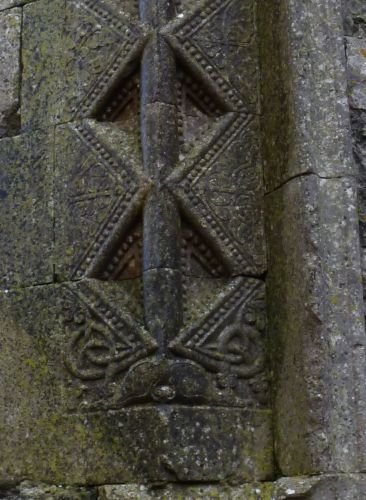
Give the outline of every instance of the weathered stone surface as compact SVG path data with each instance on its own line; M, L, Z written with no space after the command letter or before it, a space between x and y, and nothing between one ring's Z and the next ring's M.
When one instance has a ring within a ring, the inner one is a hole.
M211 486L167 485L159 488L155 487L133 485L117 486L104 486L99 488L100 500L141 500L146 500L155 498L163 500L188 499L199 499L206 500L210 499L233 500L281 500L302 498L312 500L349 500L362 499L366 494L366 478L362 475L351 474L342 476L304 477L284 478L272 483L249 484L237 487L223 486L219 485Z
M365 41L366 33L366 10L365 5L357 1L353 2L346 2L345 8L347 13L345 25L346 33L353 36L346 37L346 47L348 75L348 90L353 138L353 151L356 165L358 169L359 188L358 193L358 209L362 264L362 271L364 294L365 300L366 274L366 90L366 45ZM363 36L365 38L355 38Z
M0 482L10 482L24 477L60 484L97 484L138 481L202 481L268 479L272 477L272 449L271 414L268 410L197 406L190 395L199 382L190 362L182 361L181 373L178 365L171 363L178 376L176 389L183 404L176 406L166 390L174 386L174 372L168 373L166 380L154 379L153 359L149 365L149 377L145 379L142 363L135 363L156 347L142 325L126 311L125 291L116 283L99 283L93 280L66 285L49 285L2 293L0 307L2 316L0 366L8 366L0 381L0 397L8 404L0 406L0 431L3 437L0 453ZM139 402L164 403L156 406L133 404ZM160 371L161 363L155 362Z
M2 490L0 488L0 497L10 500L97 500L99 497L96 488L87 488L67 487L59 485L50 485L34 484L28 481L24 481L16 487Z
M267 220L269 255L268 297L273 359L276 376L274 383L276 418L276 445L279 468L284 475L333 471L361 471L365 463L364 443L365 439L365 391L364 386L365 344L356 206L356 185L352 179L321 180L316 176L305 176L291 181L267 197Z
M142 166L141 155L131 138L119 129L92 121L72 123L64 126L56 127L55 148L56 197L55 204L56 276L58 280L73 279L88 275L92 277L104 277L104 272L111 271L108 266L113 265L112 258L122 259L133 243L125 240L130 236L128 232L130 226L135 224L141 215L143 199L149 183L142 175Z
M115 409L125 405L145 403L178 404L209 404L241 407L268 408L268 379L266 367L266 321L264 287L259 280L238 279L225 287L223 293L213 292L213 298L183 325L179 336L166 338L167 345L161 341L157 316L152 314L152 306L146 307L144 324L140 309L136 307L130 284L89 280L55 287L33 287L24 292L3 294L4 303L12 305L3 314L16 315L17 322L23 325L26 331L55 329L55 349L63 359L53 358L55 377L61 381L53 384L50 390L58 390L59 384L64 384L63 401L70 411ZM161 324L161 329L170 334L179 317L171 316L170 325ZM164 350L171 359L160 360L153 356ZM57 366L65 362L66 371L64 376L58 375ZM159 395L163 387L168 396ZM3 380L5 391L7 377ZM37 364L36 355L32 362ZM32 311L26 311L33 304ZM184 359L176 359L177 354Z
M274 492L271 499L280 500L295 498L303 498L311 500L346 500L361 499L366 496L366 479L364 475L360 474L351 474L347 475L327 475L309 478L284 478L277 481L274 486Z
M343 0L344 8L345 28L346 36L366 37L366 6L363 0Z
M2 10L9 9L13 7L21 6L34 0L0 0L0 11Z
M156 499L165 500L189 500L198 499L207 500L211 499L232 500L282 500L300 498L311 500L348 500L363 499L366 492L366 480L364 474L351 474L347 475L326 475L310 477L305 477L282 478L272 483L250 483L238 486L220 485L149 484L104 485L92 488L81 488L35 484L25 481L11 488L0 490L1 497L13 500L24 500L28 499L47 500L55 499L74 500L142 500Z
M267 191L271 191L291 178L304 173L313 173L326 177L345 175L351 175L355 173L350 154L349 114L346 93L347 86L345 64L342 20L340 3L332 0L301 2L294 0L267 1L260 2L260 30L267 34L261 39L261 49L263 108L263 154L265 162L265 179ZM270 33L274 24L274 33Z
M360 235L363 258L363 267L364 281L366 277L366 254L365 250L366 246L366 159L366 75L366 44L364 39L360 39L353 37L346 37L348 72L348 76L349 98L353 136L353 148L354 156L358 170L358 176L360 183L358 197L360 228Z
M27 421L15 434L12 427L3 427L2 431L10 436L3 441L1 456L4 465L1 471L1 480L29 478L48 482L85 485L107 483L128 482L196 481L200 482L223 481L247 481L251 479L267 479L272 476L271 451L265 447L269 431L268 425L269 415L232 409L214 409L209 412L205 408L193 407L169 407L133 407L123 410L64 416L48 414L40 419Z
M144 485L106 486L99 488L100 500L147 500L151 499L170 500L184 499L191 500L208 500L212 499L231 500L278 500L272 495L273 489L271 484L258 484L254 485L247 485L239 487L221 486L206 486L172 485L152 488Z
M366 188L365 190L366 182L366 137L363 131L366 125L366 113L358 110L352 110L352 123L355 143L354 144L354 153L357 164L359 167L359 175L360 185L358 197L359 211L359 221L360 237L362 256L362 266L364 283L366 283Z
M206 93L213 96L218 103L226 110L240 111L254 113L258 113L258 90L259 72L257 54L257 39L255 15L256 4L251 0L237 0L226 4L203 2L203 17L199 9L193 9L193 14L189 13L191 6L196 7L194 3L189 0L176 3L182 8L176 27L172 30L173 37L169 32L169 41L178 53L184 63L188 61L193 76L204 82ZM209 19L205 19L205 12L210 12Z
M123 77L129 75L134 68L129 66L128 62L131 55L137 47L138 30L126 16L125 5L132 6L132 1L117 2L113 0L108 0L102 4L96 1L88 2L53 0L41 0L24 7L24 23L22 61L23 66L22 105L22 122L24 127L43 126L49 123L65 122L76 116L88 116L95 115L108 99L108 94Z
M259 124L257 119L238 114L227 114L218 124L212 136L182 157L182 161L177 170L170 178L170 186L178 200L184 215L191 226L199 228L199 234L209 242L223 264L225 270L224 274L235 276L239 274L259 276L266 270L265 243L263 221L263 200L262 167L258 145Z
M21 9L12 9L11 11L0 13L0 38L1 42L0 59L0 74L2 75L0 85L0 138L9 135L15 135L20 128L20 115L19 110L20 100L20 63L21 25Z
M137 1L40 0L24 7L22 106L24 130L55 125L55 156L47 140L25 145L28 150L45 152L47 167L14 152L25 179L12 174L12 151L32 134L3 143L5 186L10 183L18 198L3 202L6 226L16 212L15 259L6 240L0 331L0 366L6 368L0 387L6 405L1 406L0 483L28 478L83 485L127 482L237 482L273 478L271 418L268 402L265 290L262 278L266 270L262 199L263 195L259 119L247 113L258 114L258 74L255 5L251 0L205 1L198 10L191 0L177 2L177 18L167 25L174 15L173 2L142 3L144 28L137 23ZM283 474L365 470L364 335L356 214L356 189L350 155L344 60L339 3L330 1L265 0L259 4L263 66L263 135L270 261L269 288L275 392L277 462ZM176 495L225 495L229 498L345 498L364 494L364 482L348 478L286 479L276 484L227 489L171 486L159 494L171 499ZM107 486L100 489L101 498L155 498L160 490ZM45 207L37 229L33 234L35 214L29 212L29 200L19 209L17 200L29 192ZM353 104L363 107L363 70L355 75L352 93ZM351 67L358 72L362 47L351 40ZM37 240L39 257L28 256L28 233ZM55 257L42 251L51 224L50 253L55 243ZM66 495L95 495L96 491L69 490ZM138 72L142 64L140 115ZM32 487L25 484L20 494L31 495ZM63 285L36 286L54 279ZM153 26L161 31L144 39ZM51 183L56 197L51 204ZM352 23L363 24L352 14ZM145 42L145 57L139 58ZM33 494L48 495L47 489Z
M1 260L0 285L3 287L31 285L48 282L52 282L53 276L52 257L54 236L53 231L53 218L52 195L53 177L52 154L53 130L48 133L31 133L12 138L0 140L0 229L1 237L0 244Z
M359 109L366 111L366 40L349 37L347 37L347 59L348 75L349 103L352 108Z

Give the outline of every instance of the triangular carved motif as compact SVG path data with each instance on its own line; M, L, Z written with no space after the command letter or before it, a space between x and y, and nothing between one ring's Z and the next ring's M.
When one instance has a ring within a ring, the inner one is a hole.
M101 275L101 279L109 281L116 281L129 280L141 277L142 273L142 229L141 225L137 225L129 231L123 239L117 246L114 252L110 255L108 265Z
M133 76L122 82L116 92L112 93L106 102L104 108L95 116L98 121L103 122L111 122L116 123L128 129L131 129L131 121L137 129L139 125L138 121L140 100L139 97L139 76L136 72Z
M218 95L223 106L226 106L228 110L238 110L245 111L245 105L238 89L229 81L225 72L220 68L223 56L220 44L216 45L214 55L210 48L210 42L205 44L196 42L194 38L194 34L204 27L210 17L221 12L221 11L234 0L227 0L223 2L219 1L206 2L194 12L172 29L175 36L168 35L171 44L184 64L191 66L194 72L198 74L207 87Z
M68 344L65 358L65 362L70 371L80 378L87 380L95 380L107 378L113 380L114 377L140 359L155 351L157 345L140 324L135 321L125 309L121 312L116 309L97 283L89 282L82 282L77 290L69 285L69 301L65 303L64 321L68 338Z
M245 271L247 275L254 275L262 272L263 260L262 240L263 234L262 229L255 226L262 209L256 203L256 194L261 186L261 180L258 155L255 148L249 149L245 147L252 139L250 120L246 115L228 114L215 131L215 135L201 149L199 154L193 150L193 158L187 160L170 178L171 186L176 195L187 218L193 221L195 225L221 256L225 264L232 270ZM225 165L232 164L233 160L242 157L237 169L228 171ZM258 230L258 238L249 243L246 236L248 232L254 234ZM249 250L251 244L253 250Z
M185 70L182 69L178 74L177 87L178 126L180 138L181 150L184 153L190 151L196 144L210 136L219 123L220 118L225 112L215 100L202 86L198 81Z
M118 9L112 10L105 4L96 0L84 0L79 3L79 7L85 9L89 14L95 18L96 24L100 23L108 27L110 36L114 40L110 47L116 47L105 62L104 66L98 76L86 91L86 94L80 102L74 106L74 113L76 117L81 116L87 116L92 117L98 115L103 112L110 97L121 86L121 82L130 76L138 65L138 56L144 48L144 37L141 28L136 22L132 22L129 17L121 14Z
M189 277L202 277L219 278L225 276L225 269L208 244L205 243L199 234L192 228L188 224L184 224L183 228L182 249L182 265L183 273L189 280Z
M173 351L195 361L209 370L218 373L231 372L240 378L249 378L261 372L264 364L264 340L265 324L263 317L264 286L256 280L246 280L241 277L234 281L221 293L205 314L194 324L183 330L177 339L171 342L170 347Z
M107 174L114 196L108 206L108 210L103 217L101 212L98 217L98 227L85 236L83 243L83 250L80 254L74 268L75 277L89 276L96 277L105 266L105 262L109 257L110 253L121 239L130 225L141 210L145 193L148 188L134 167L126 161L116 158L113 151L97 137L92 129L85 125L79 125L71 129L85 146L88 153L88 157L93 159L95 167L100 171L99 177ZM92 192L93 196L100 191L100 186L95 186Z

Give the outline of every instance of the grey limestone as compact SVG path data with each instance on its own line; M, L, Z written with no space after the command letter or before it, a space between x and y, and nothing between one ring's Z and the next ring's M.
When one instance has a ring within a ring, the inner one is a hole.
M363 380L365 367L365 343L357 217L355 208L356 184L353 179L321 179L314 175L293 179L267 197L267 229L269 248L269 274L268 278L269 320L272 327L272 350L275 374L276 442L278 462L282 473L289 476L305 472L360 471L365 463L364 443L365 439L365 396Z
M313 173L323 177L330 177L356 174L350 153L349 117L342 20L340 3L332 0L300 2L296 0L269 0L260 3L259 12L260 29L266 34L261 42L262 85L264 177L267 191L271 191L288 180L299 175Z

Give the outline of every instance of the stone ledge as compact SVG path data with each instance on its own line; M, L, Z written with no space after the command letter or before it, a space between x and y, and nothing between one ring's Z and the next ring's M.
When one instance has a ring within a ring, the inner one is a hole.
M136 484L116 485L108 485L87 488L67 487L51 485L36 485L26 481L7 489L0 489L0 498L5 498L9 500L25 500L29 499L46 500L56 499L61 500L146 500L152 499L169 500L219 499L224 500L282 500L303 498L313 500L350 500L366 498L366 474L348 474L346 475L328 475L309 477L282 478L272 483L252 483L234 487L226 485L201 485L167 484L159 486L140 485Z

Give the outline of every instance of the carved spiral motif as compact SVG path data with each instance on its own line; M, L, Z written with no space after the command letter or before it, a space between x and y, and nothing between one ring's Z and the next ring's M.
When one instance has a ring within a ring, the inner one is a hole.
M258 373L263 369L263 356L259 351L259 346L261 342L261 334L253 327L236 323L225 328L219 337L218 342L218 349L223 355L224 362L230 365L233 371L240 378L248 378L252 377Z

